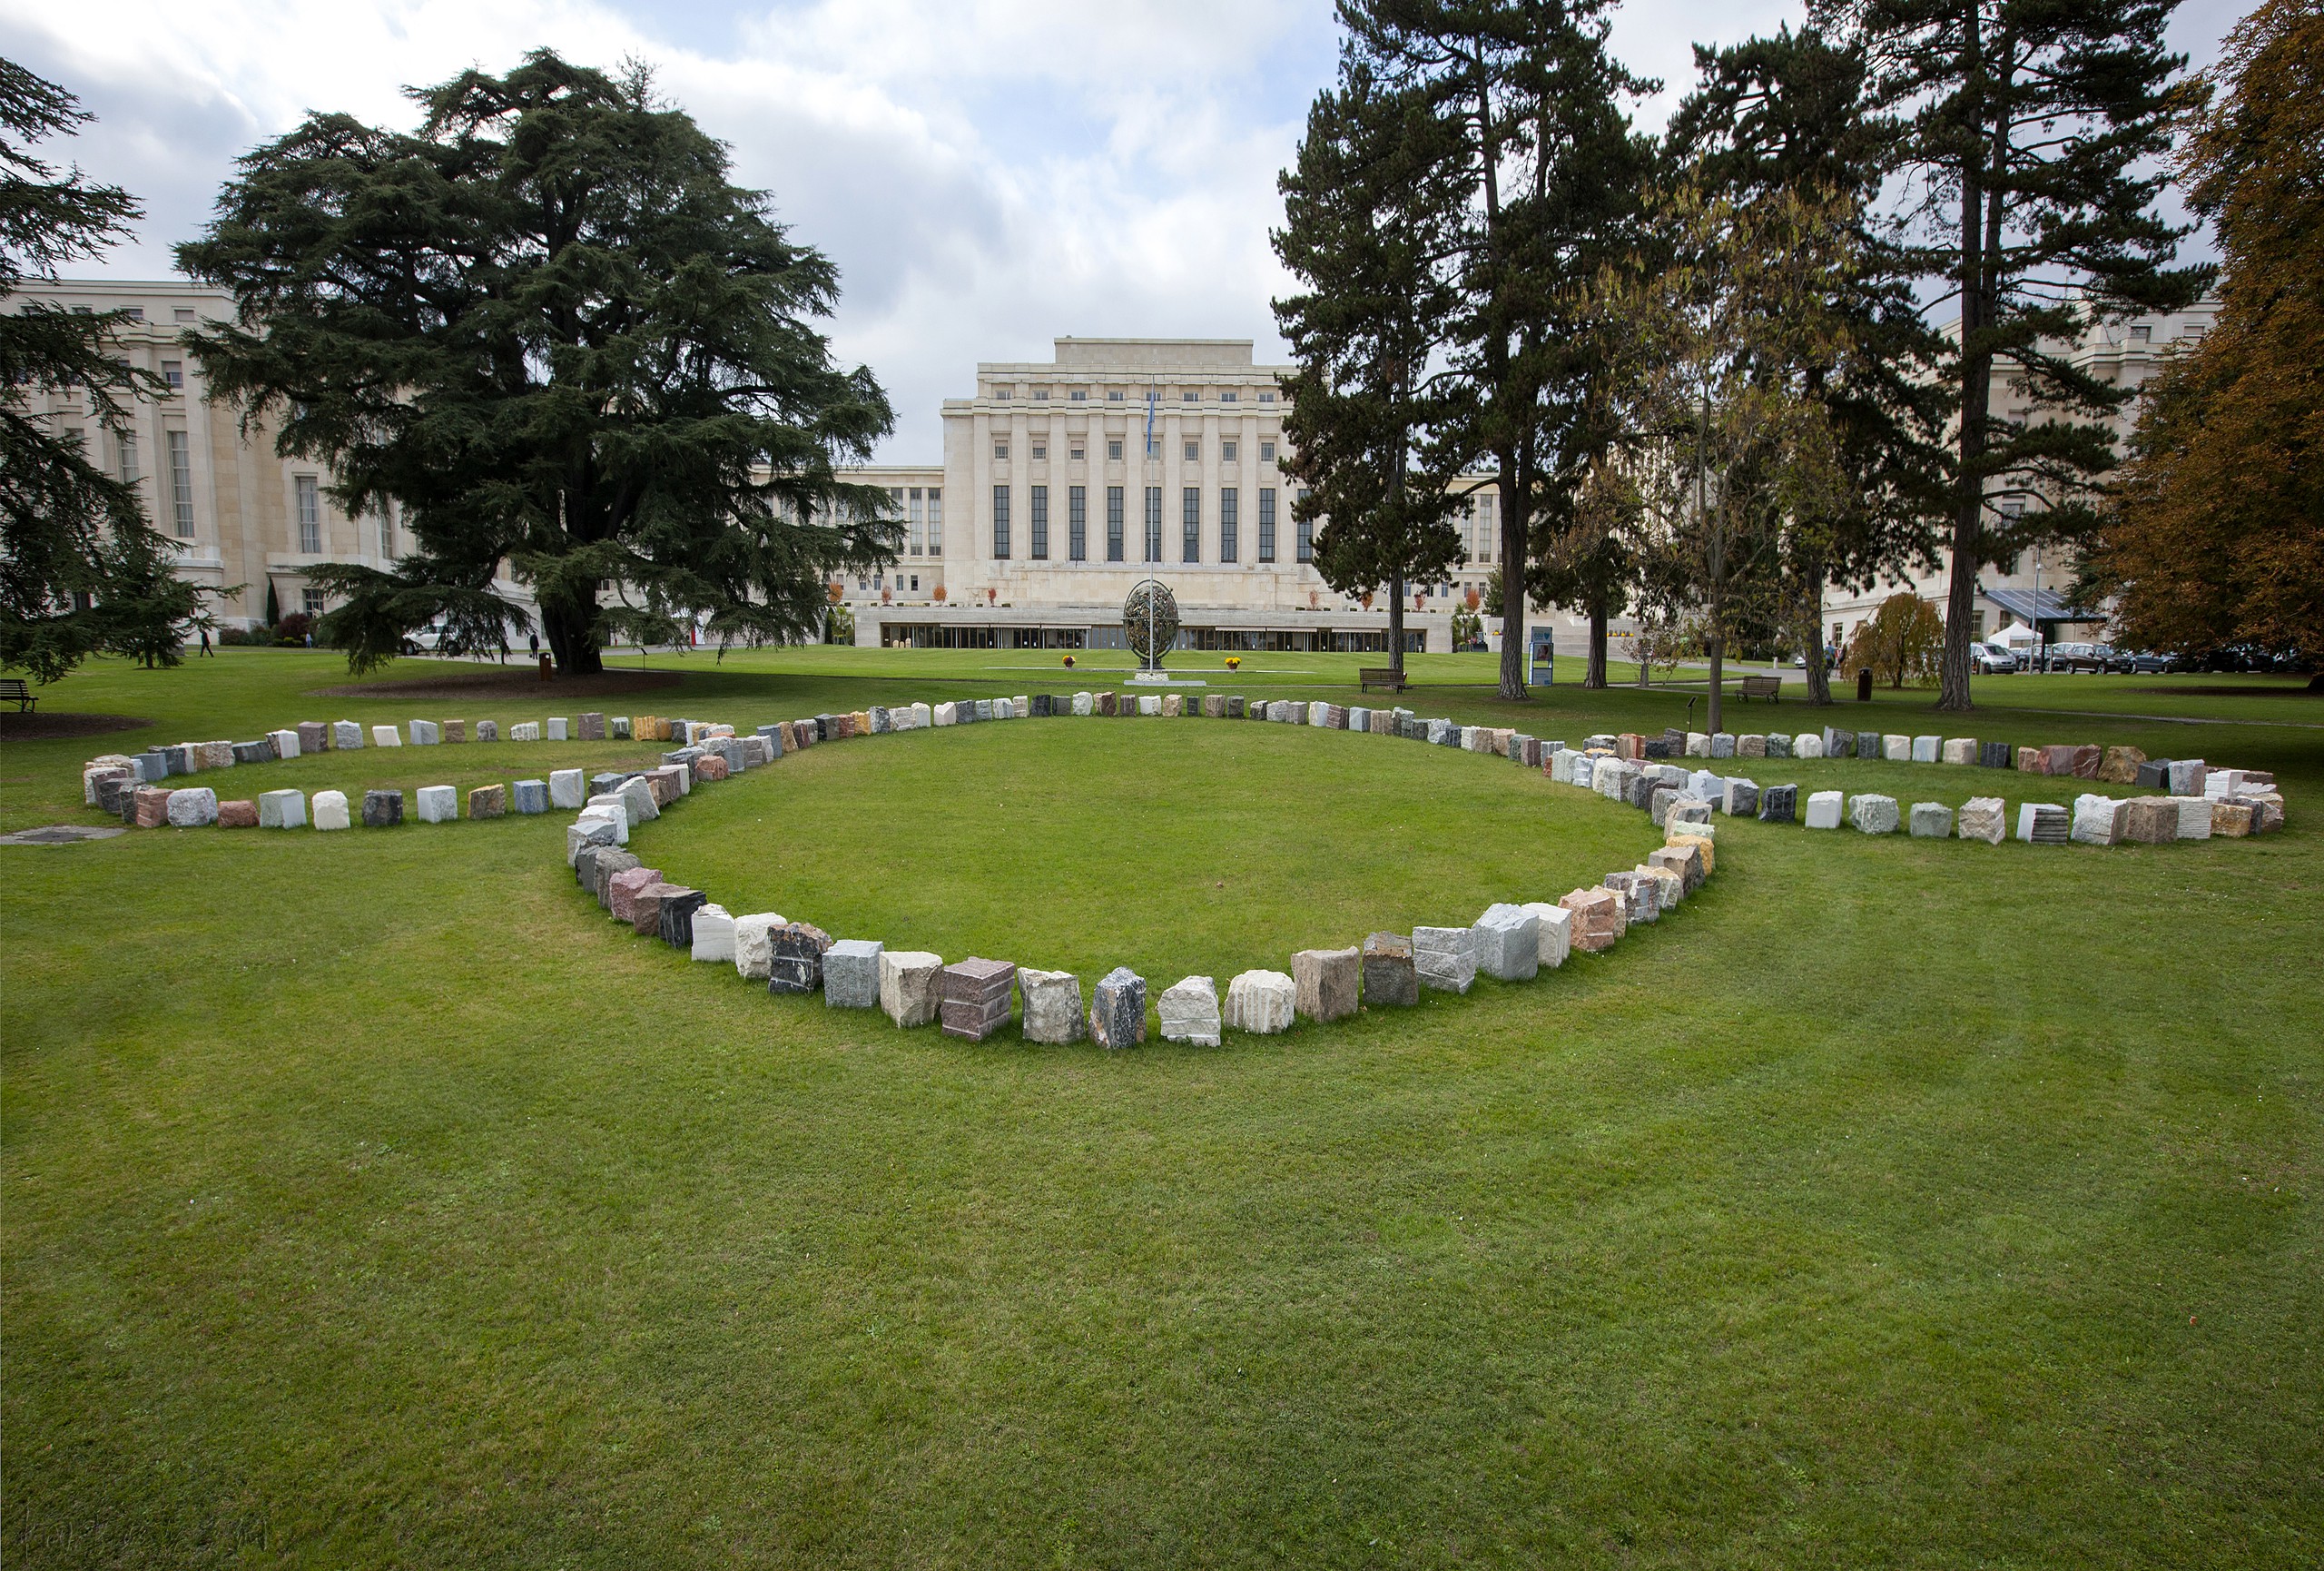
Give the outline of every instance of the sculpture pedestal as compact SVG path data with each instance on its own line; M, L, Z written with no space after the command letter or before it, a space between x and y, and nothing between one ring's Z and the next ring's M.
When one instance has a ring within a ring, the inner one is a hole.
M1206 687L1209 684L1205 680L1194 678L1173 678L1161 670L1139 670L1129 675L1126 680L1128 685L1172 687Z

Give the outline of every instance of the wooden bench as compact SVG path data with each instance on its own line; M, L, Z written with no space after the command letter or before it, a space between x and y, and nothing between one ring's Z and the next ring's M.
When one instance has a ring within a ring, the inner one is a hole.
M1779 677L1773 675L1746 675L1740 678L1738 697L1743 702L1757 697L1764 697L1772 703L1779 701L1781 684Z
M0 701L16 701L19 714L30 709L36 709L37 698L30 690L25 681L21 678L0 678Z
M1392 667L1359 668L1360 690L1368 691L1371 687L1378 685L1395 692L1404 691L1408 685L1398 671Z

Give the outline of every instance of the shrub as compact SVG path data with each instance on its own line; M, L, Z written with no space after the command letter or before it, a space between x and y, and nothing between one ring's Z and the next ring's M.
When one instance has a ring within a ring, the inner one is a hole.
M1939 674L1945 637L1944 622L1933 607L1915 594L1902 591L1885 599L1873 615L1855 629L1841 660L1843 670L1870 669L1886 679L1891 688L1902 688L1908 681L1916 686L1936 682Z

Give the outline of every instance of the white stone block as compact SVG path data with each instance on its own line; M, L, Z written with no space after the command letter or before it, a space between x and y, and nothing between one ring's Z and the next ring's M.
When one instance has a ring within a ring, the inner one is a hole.
M882 951L879 963L880 1007L900 1029L911 1029L937 1022L940 1013L943 962L940 956L930 952ZM738 926L737 967L743 965L741 931Z
M2181 840L2208 839L2212 836L2216 804L2206 797L2177 797L2178 810L2177 838Z
M1883 756L1884 761L1909 762L1913 760L1913 739L1908 736L1894 734L1885 734L1882 740Z
M1516 904L1502 903L1490 906L1472 927L1477 968L1483 973L1504 981L1527 981L1536 975L1540 963L1539 919Z
M586 802L587 795L584 771L578 769L553 770L547 776L551 805L556 809L578 809Z
M1071 714L1076 716L1088 716L1093 715L1094 704L1094 697L1089 691L1078 691L1072 696L1071 706Z
M692 936L691 958L695 962L732 963L734 956L734 919L722 905L706 904L694 911L691 920Z
M415 746L429 746L439 745L441 737L440 727L437 722L416 719L408 723L408 728L410 743Z
M1473 928L1464 926L1456 928L1416 926L1413 934L1413 957L1419 982L1423 986L1464 993L1472 986L1477 970Z
M957 725L957 703L945 701L935 706L933 722L934 726L940 727L951 726Z
M1306 724L1315 727L1324 727L1328 722L1329 705L1323 702L1310 702L1306 706Z
M1944 741L1942 746L1942 761L1947 765L1959 766L1973 766L1976 763L1977 741L1974 738L1951 738Z
M630 836L626 805L617 795L591 796L576 822L582 823L604 821L613 824L615 845L626 845Z
M420 786L416 793L416 818L422 823L441 823L454 821L458 816L458 793L453 786L447 785Z
M569 739L569 730L567 718L561 716L552 716L546 721L547 740L565 741Z
M1910 741L1910 760L1915 763L1933 764L1938 762L1943 739L1937 736L1915 736Z
M1689 732L1686 736L1684 753L1685 756L1708 758L1710 755L1709 747L1710 740L1709 735L1706 733Z
M1256 1034L1274 1034L1288 1030L1294 1020L1297 987L1291 976L1278 972L1261 969L1244 972L1231 980L1226 1000L1224 1022L1226 1028Z
M272 744L277 756L282 759L294 759L300 756L300 747L298 732L294 729L268 732L268 739Z
M1551 754L1550 759L1550 776L1553 783L1571 785L1573 779L1574 760L1581 755L1561 749Z
M334 789L317 792L312 798L313 824L317 831L348 830L351 825L348 800L344 793Z
M536 742L541 740L541 727L538 722L522 722L512 724L508 729L508 740L514 742Z
M1814 792L1808 795L1804 825L1810 829L1837 829L1841 825L1845 795L1838 791Z
M341 750L359 749L364 745L362 728L358 723L348 721L332 722L332 747Z
M1027 1040L1050 1045L1066 1045L1084 1039L1088 1029L1078 976L1072 973L1019 967L1017 981L1022 1005L1021 1033Z
M660 815L660 808L654 797L652 789L642 777L633 776L624 781L616 793L622 799L632 827L654 821Z
M763 913L734 917L734 962L739 973L744 978L763 983L770 979L773 958L771 930L786 925L786 918L779 914ZM884 958L900 960L902 956L891 953Z
M167 821L170 825L179 827L212 826L217 820L218 799L214 791L206 787L187 787L170 791L166 804Z
M931 706L925 702L916 701L910 707L913 726L917 728L929 728L932 724L932 710Z
M1821 759L1824 756L1823 741L1819 733L1801 733L1793 737L1793 756L1797 759Z
M375 725L371 729L371 737L373 746L385 747L403 746L402 736L396 727L390 725Z
M2115 845L2121 840L2123 816L2129 804L2100 794L2083 794L2073 803L2070 838L2077 843L2102 845Z
M1163 1039L1206 1046L1220 1046L1222 1023L1220 1007L1214 979L1205 975L1187 976L1161 993L1156 1002Z
M1537 963L1539 968L1552 969L1561 966L1571 952L1572 911L1554 904L1535 902L1525 904L1520 908L1537 919Z
M1999 845L2005 836L2005 805L2003 799L1994 797L1974 797L1965 804L1956 819L1955 836L1966 840L1979 840L1990 845Z
M1149 695L1140 695L1137 699L1137 712L1142 716L1158 716L1161 710L1161 703L1158 696Z
M305 797L300 791L285 789L261 794L258 799L261 827L287 829L304 826L308 821Z

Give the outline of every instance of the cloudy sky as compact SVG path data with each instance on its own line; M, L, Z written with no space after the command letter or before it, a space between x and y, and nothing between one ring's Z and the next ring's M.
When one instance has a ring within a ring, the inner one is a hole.
M1055 335L1252 337L1263 358L1281 356L1267 302L1285 284L1266 241L1281 212L1275 178L1294 152L1307 104L1333 74L1336 44L1329 0L815 0L655 4L633 0L0 0L0 54L70 87L101 118L70 149L87 172L135 193L149 212L139 236L100 270L122 277L168 277L172 244L196 232L236 154L323 109L381 123L409 123L402 84L440 81L472 64L502 71L537 44L603 66L634 56L653 63L664 90L733 148L738 179L773 193L784 219L842 267L846 297L831 329L839 354L876 368L900 416L883 457L908 461L938 458L938 400L970 390L974 361L1046 359ZM1728 42L1797 19L1802 6L1764 0L1629 0L1613 22L1616 53L1667 87L1640 115L1658 127L1690 73L1690 42ZM2205 64L2243 5L2236 0L2186 0L2174 23L2175 44Z

